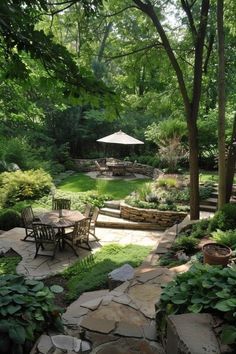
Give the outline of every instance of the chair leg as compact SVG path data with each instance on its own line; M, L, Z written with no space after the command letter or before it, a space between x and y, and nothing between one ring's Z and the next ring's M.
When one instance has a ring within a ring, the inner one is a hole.
M36 252L34 258L36 258L37 257L40 246L40 244L36 243Z
M89 234L93 237L94 237L95 241L100 241L100 240L95 234L95 230L94 232L90 231L89 230Z
M31 232L27 231L30 229L25 228L25 230L26 236L22 239L20 240L22 241L31 242L35 242L34 236L33 235L33 231L29 231ZM31 239L28 239L29 238Z

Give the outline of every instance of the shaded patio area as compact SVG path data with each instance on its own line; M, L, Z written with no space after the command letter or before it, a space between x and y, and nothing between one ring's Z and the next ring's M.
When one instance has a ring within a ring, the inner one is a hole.
M80 248L79 249L79 258L77 258L71 249L67 248L62 251L57 251L54 259L53 260L49 257L39 256L35 259L34 257L35 253L35 244L32 242L25 242L21 241L25 234L25 230L22 228L15 228L0 235L0 252L6 252L10 249L12 249L18 253L22 258L21 262L17 265L17 273L29 277L27 278L41 279L61 272L73 263L79 259L83 259L91 252ZM96 228L96 234L100 240L99 242L91 241L92 252L95 252L103 245L111 243L128 244L137 244L156 247L163 232L153 231L147 231L127 230L100 228Z

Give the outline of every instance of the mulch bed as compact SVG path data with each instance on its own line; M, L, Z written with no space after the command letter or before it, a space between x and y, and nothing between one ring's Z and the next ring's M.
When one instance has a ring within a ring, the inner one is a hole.
M57 306L64 308L66 308L69 304L70 303L67 298L67 290L68 292L67 284L67 280L63 277L60 275L56 275L44 279L42 280L45 285L45 286L49 287L53 285L60 285L64 290L63 292L58 294L53 294L55 295L54 302Z

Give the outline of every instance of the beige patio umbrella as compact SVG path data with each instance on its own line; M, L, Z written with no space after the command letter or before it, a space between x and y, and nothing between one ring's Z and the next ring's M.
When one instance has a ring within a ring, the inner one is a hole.
M97 142L108 143L116 144L131 145L143 144L145 143L125 133L120 130L120 131L117 132L99 139L98 138Z

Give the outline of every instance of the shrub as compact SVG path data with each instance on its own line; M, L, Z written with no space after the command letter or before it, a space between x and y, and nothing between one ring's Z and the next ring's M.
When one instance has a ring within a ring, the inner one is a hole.
M189 236L179 236L174 243L171 248L175 251L183 250L188 254L189 254L193 253L198 243L198 240L193 237Z
M44 330L56 328L61 330L62 328L59 309L54 306L53 301L54 295L42 282L38 281L25 279L21 276L15 275L0 275L1 292L0 323L0 337L1 349L4 349L3 353L28 353L30 349L28 345L32 345L35 340Z
M3 230L7 230L5 231L12 229L12 228L21 226L21 218L20 214L16 211L12 209L2 209L0 213L0 229Z
M212 233L212 239L217 242L224 245L228 246L234 249L236 248L236 230L228 230L226 231L218 230Z
M175 178L168 177L168 178L163 177L156 179L156 186L159 187L173 188L174 187L176 188L178 185L178 180Z
M56 190L54 196L54 197L59 198L71 199L71 208L75 210L83 211L84 207L87 203L100 208L104 206L104 201L109 199L109 197L105 195L99 195L92 192L65 192L60 190ZM51 209L52 205L52 194L48 194L41 198L36 202L37 207L45 209Z
M225 231L226 230L235 229L236 227L236 204L233 204L229 203L224 205L221 210L217 211L214 216L211 220L209 226L209 231L214 231L218 229Z
M207 235L208 231L209 223L210 221L208 219L204 219L194 224L193 223L192 229L191 236L197 238L201 238Z
M224 319L233 323L235 322L236 302L236 272L235 268L224 268L196 263L191 267L189 271L178 275L173 282L168 283L161 295L159 305L159 309L157 317L158 324L163 328L166 322L166 316L173 314L208 312L224 317ZM222 334L222 339L226 339L225 342L229 341L233 337L231 343L235 341L236 327L234 327L229 329L231 330L231 338L226 336L226 330Z
M16 202L28 199L36 199L40 197L49 192L52 184L51 176L41 169L38 170L21 171L9 172L5 172L0 175L0 192L2 205L6 207L14 205Z

